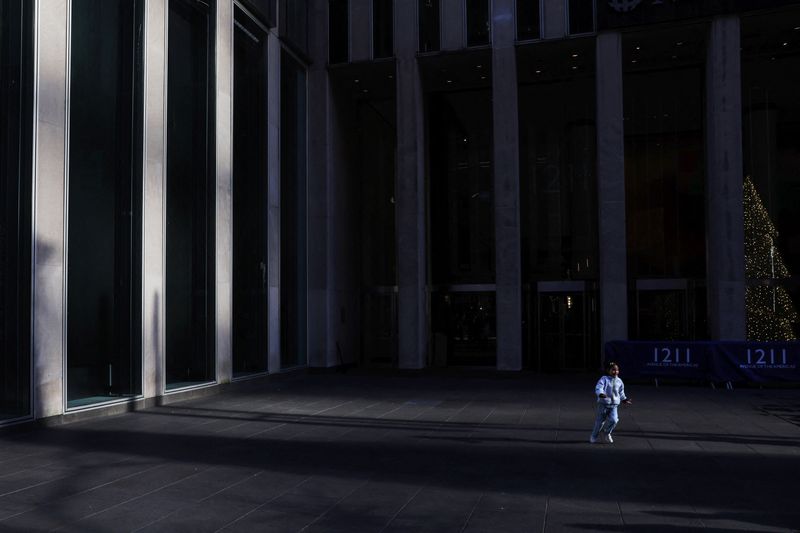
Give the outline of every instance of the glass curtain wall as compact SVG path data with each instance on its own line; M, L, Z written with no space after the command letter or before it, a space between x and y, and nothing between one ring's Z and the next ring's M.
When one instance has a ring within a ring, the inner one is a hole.
M516 35L518 41L535 40L541 37L541 9L539 0L516 0Z
M635 339L670 340L701 339L707 337L705 282L705 194L704 119L706 26L698 25L667 30L625 34L623 40L626 210L628 261L628 274L630 281L630 336Z
M281 258L281 369L307 365L307 337L306 332L307 310L307 257L306 158L307 124L306 73L305 68L289 52L283 51L281 60Z
M141 248L142 134L142 24L143 2L130 0L72 0L69 131L67 309L67 406L74 407L141 394Z
M0 422L31 415L30 337L30 191L31 169L32 30L32 2L24 0L3 0L0 4L0 118L0 244Z
M430 160L429 195L430 207L430 249L432 280L432 325L434 340L434 365L467 365L494 366L496 362L495 269L494 217L492 167L492 110L490 90L468 90L459 92L433 93L429 96Z
M308 0L281 0L280 9L280 31L283 38L297 50L303 54L308 54Z
M214 16L213 6L199 0L169 0L167 109L168 113L167 146L166 225L166 388L173 389L215 380L214 331L214 217L215 197L213 68Z
M467 38L467 46L471 47L476 46L485 46L491 44L491 32L490 9L489 0L466 0Z
M595 2L583 0L568 0L568 21L569 27L568 32L572 35L582 34L594 32L595 28Z
M750 341L780 341L797 340L800 333L800 217L800 103L797 96L800 91L800 10L796 9L742 19L742 103L743 107L744 181L745 263L748 285L746 290L747 336Z
M361 281L363 289L362 306L362 352L366 364L374 366L390 366L395 364L397 356L397 270L395 193L396 132L395 125L396 107L395 98L384 100L364 100L358 104L358 128L360 139L360 154L361 258Z
M332 64L349 62L349 0L330 0L329 7L329 62Z
M236 7L234 32L233 169L233 291L232 312L233 378L267 371L267 335L268 327L267 304L267 263L268 173L267 148L267 32L245 13Z
M520 171L522 254L522 278L526 293L524 298L527 320L528 366L539 371L586 370L598 366L596 297L595 288L598 264L597 227L597 203L594 53L593 41L585 39L551 45L539 44L520 49L518 57L520 117Z
M419 0L418 11L419 39L419 51L424 53L438 51L440 48L440 0Z
M373 41L373 55L375 59L393 57L393 38L394 20L393 16L394 2L390 0L373 0L372 7Z

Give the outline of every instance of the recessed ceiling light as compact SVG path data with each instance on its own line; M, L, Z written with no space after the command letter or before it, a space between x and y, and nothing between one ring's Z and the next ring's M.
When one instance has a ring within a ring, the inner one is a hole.
M542 71L540 70L535 70L536 75L537 74L541 74Z
M354 79L354 83L360 83L360 80L358 79Z
M451 81L453 80L446 80L446 81L448 84L453 82Z
M781 45L786 46L788 46L789 43L787 42L785 42Z
M641 48L640 46L636 46L635 48L636 50L640 50Z
M571 70L575 70L579 67L575 66L570 67L573 69Z
M480 78L481 80L485 80L486 78L486 76L481 76Z
M678 46L682 46L684 44L681 40L681 42L676 42L677 47Z
M476 67L477 69L481 69L483 67L481 66L483 65L480 64L476 65Z
M577 58L579 54L575 53L573 53L571 57L573 58Z
M635 63L634 64L638 62L636 61L638 60L635 59L631 60L631 63Z

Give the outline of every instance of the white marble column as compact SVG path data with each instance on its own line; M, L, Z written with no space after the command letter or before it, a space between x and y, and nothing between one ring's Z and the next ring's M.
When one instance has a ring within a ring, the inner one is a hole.
M494 38L494 46L492 50L493 98L493 150L495 246L496 289L497 370L520 370L522 366L522 307L519 184L519 114L515 43L514 0L495 0L492 12L492 31Z
M221 383L231 382L232 374L232 241L233 237L232 200L232 145L233 111L232 106L233 64L233 0L218 0L216 6L216 44L215 48L216 62L216 203L215 221L216 293L215 299L216 355L216 382Z
M627 297L627 257L626 234L623 102L623 75L622 71L621 34L617 32L604 32L599 34L596 41L597 157L598 195L600 322L601 350L607 341L628 339Z
M145 397L153 397L162 394L164 385L165 338L164 319L165 269L165 227L164 223L166 168L165 142L166 138L166 94L167 16L168 0L150 0L145 4L144 43L144 145L143 228L143 262L142 266L143 298L143 393Z
M63 368L65 348L64 343L65 286L66 280L64 250L65 234L64 220L65 210L65 172L68 96L67 92L68 38L68 0L38 0L35 7L34 124L33 211L33 247L32 346L34 394L33 414L37 418L59 415L64 412L64 381Z
M427 259L426 255L424 99L419 71L415 56L417 49L416 9L407 9L405 3L409 0L398 0L395 5L396 97L397 107L396 217L398 272L398 366L403 369L424 369L427 360L429 329L427 291Z
M281 234L281 165L280 148L281 126L281 96L280 92L281 82L281 43L276 31L271 29L268 35L268 105L268 261L268 373L278 373L281 368L281 308L280 304Z
M707 164L706 198L707 202L707 271L709 334L714 340L744 340L746 336L743 195L742 129L740 44L740 22L737 15L715 17L711 23L707 50L706 78L707 124L706 130Z

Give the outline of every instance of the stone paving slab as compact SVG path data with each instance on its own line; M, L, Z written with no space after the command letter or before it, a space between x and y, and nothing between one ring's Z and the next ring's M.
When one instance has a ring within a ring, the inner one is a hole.
M0 430L0 531L115 531L435 532L686 531L800 531L800 508L796 505L800 462L800 389L740 389L734 390L627 383L634 405L622 410L614 445L589 444L595 376L377 375L353 374L299 375L285 380L242 383L219 395L59 427Z

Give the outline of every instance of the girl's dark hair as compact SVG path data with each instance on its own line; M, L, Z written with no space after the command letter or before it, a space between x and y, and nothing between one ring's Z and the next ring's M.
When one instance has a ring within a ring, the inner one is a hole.
M619 364L614 361L608 361L610 362L606 363L606 369L607 373L609 371L615 366L619 368Z

